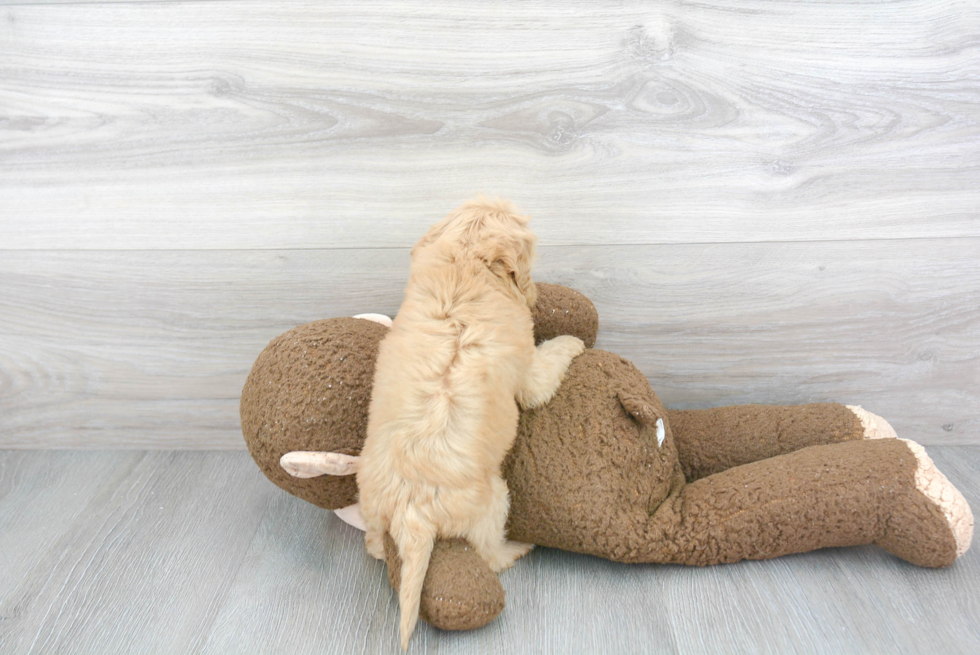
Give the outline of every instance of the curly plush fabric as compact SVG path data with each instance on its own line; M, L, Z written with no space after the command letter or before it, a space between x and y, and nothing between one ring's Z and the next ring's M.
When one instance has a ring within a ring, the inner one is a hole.
M822 434L824 444L864 439L865 430L856 413L843 405L823 403L786 406L747 405L701 410L668 410L670 424L678 438L678 455L687 480L692 481L741 465L777 455L789 453L813 444L813 434Z
M538 300L532 312L535 342L539 343L563 335L571 335L580 338L587 348L591 348L595 343L597 337L599 320L597 310L589 299L580 293L569 288L558 285L539 283L536 285L538 293Z
M623 560L637 555L623 535L632 526L643 522L668 494L680 474L673 439L668 425L663 444L658 447L656 422L667 415L643 374L624 358L602 350L588 350L574 360L558 393L544 408L522 412L517 439L502 469L512 496L508 537L517 540Z
M941 509L915 486L918 461L907 443L896 439L865 440L861 422L849 408L834 404L775 407L755 405L683 412L665 411L643 375L631 363L612 353L592 349L575 359L559 392L545 408L523 412L517 439L503 470L512 494L509 535L512 539L623 561L704 565L767 558L826 547L874 543L911 562L930 567L950 565L958 554L957 541ZM654 424L663 418L666 437L658 448Z
M276 485L305 500L326 509L337 509L356 503L357 490L355 476L328 476L306 479L292 477L278 464L282 454L293 451L328 451L357 456L365 439L374 367L379 344L388 328L368 320L349 318L338 318L304 324L287 332L270 342L257 359L243 389L240 409L243 434L251 455L265 475Z
M482 561L467 541L460 539L438 540L434 547L424 581L420 607L420 619L446 630L468 630L483 626L495 618L505 608L504 591L497 577ZM400 588L400 577L401 563L394 541L386 534L385 551L389 581L396 591Z

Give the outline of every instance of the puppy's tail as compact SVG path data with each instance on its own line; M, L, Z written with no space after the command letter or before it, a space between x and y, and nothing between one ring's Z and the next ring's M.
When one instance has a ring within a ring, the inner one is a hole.
M404 516L394 518L391 525L390 533L398 549L401 564L399 594L401 643L403 651L407 650L409 640L415 628L418 619L422 588L433 547L436 534L435 528L415 510L408 508Z

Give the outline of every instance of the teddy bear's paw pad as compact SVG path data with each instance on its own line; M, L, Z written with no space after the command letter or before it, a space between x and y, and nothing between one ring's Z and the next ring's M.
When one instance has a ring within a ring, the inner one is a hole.
M864 439L882 439L897 438L896 432L886 420L879 416L865 410L859 406L848 405L847 407L856 415L864 429Z
M968 503L958 489L952 485L942 472L937 468L922 446L911 440L903 440L918 460L915 480L916 488L931 501L940 508L953 534L956 544L956 558L962 556L970 546L973 534L974 519Z

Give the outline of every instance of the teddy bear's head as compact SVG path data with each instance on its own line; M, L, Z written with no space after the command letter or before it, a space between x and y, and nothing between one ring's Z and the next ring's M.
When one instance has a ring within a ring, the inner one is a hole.
M240 409L243 434L251 455L267 477L279 487L320 507L336 510L354 504L358 498L355 475L332 475L310 478L293 477L279 463L284 454L296 451L313 451L355 456L360 453L366 434L374 368L380 342L388 331L387 327L374 321L360 318L333 318L301 325L274 339L258 357L243 389Z

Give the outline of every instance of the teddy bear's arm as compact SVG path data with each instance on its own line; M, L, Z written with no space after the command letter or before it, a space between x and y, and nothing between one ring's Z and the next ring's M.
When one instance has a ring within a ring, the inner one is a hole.
M598 328L598 314L592 302L584 295L570 288L554 284L536 283L538 294L537 303L532 311L535 341L538 344L562 335L569 335L579 337L588 349L595 344Z
M706 565L750 559L765 559L827 547L875 544L914 564L931 567L947 566L966 551L972 538L973 516L963 496L937 469L918 443L897 439L852 441L809 448L723 471L687 485L678 485L653 516L632 534L648 546L636 545L626 561Z
M431 625L444 630L468 630L484 626L495 618L504 609L504 590L497 577L469 543L462 539L438 539L433 549L423 585L419 614L422 619ZM384 546L389 580L397 593L399 588L401 563L395 542L386 534Z
M741 465L784 454L810 446L881 437L896 437L888 422L858 407L829 403L787 406L747 405L698 410L668 410L669 422L675 438L680 463L689 482Z

